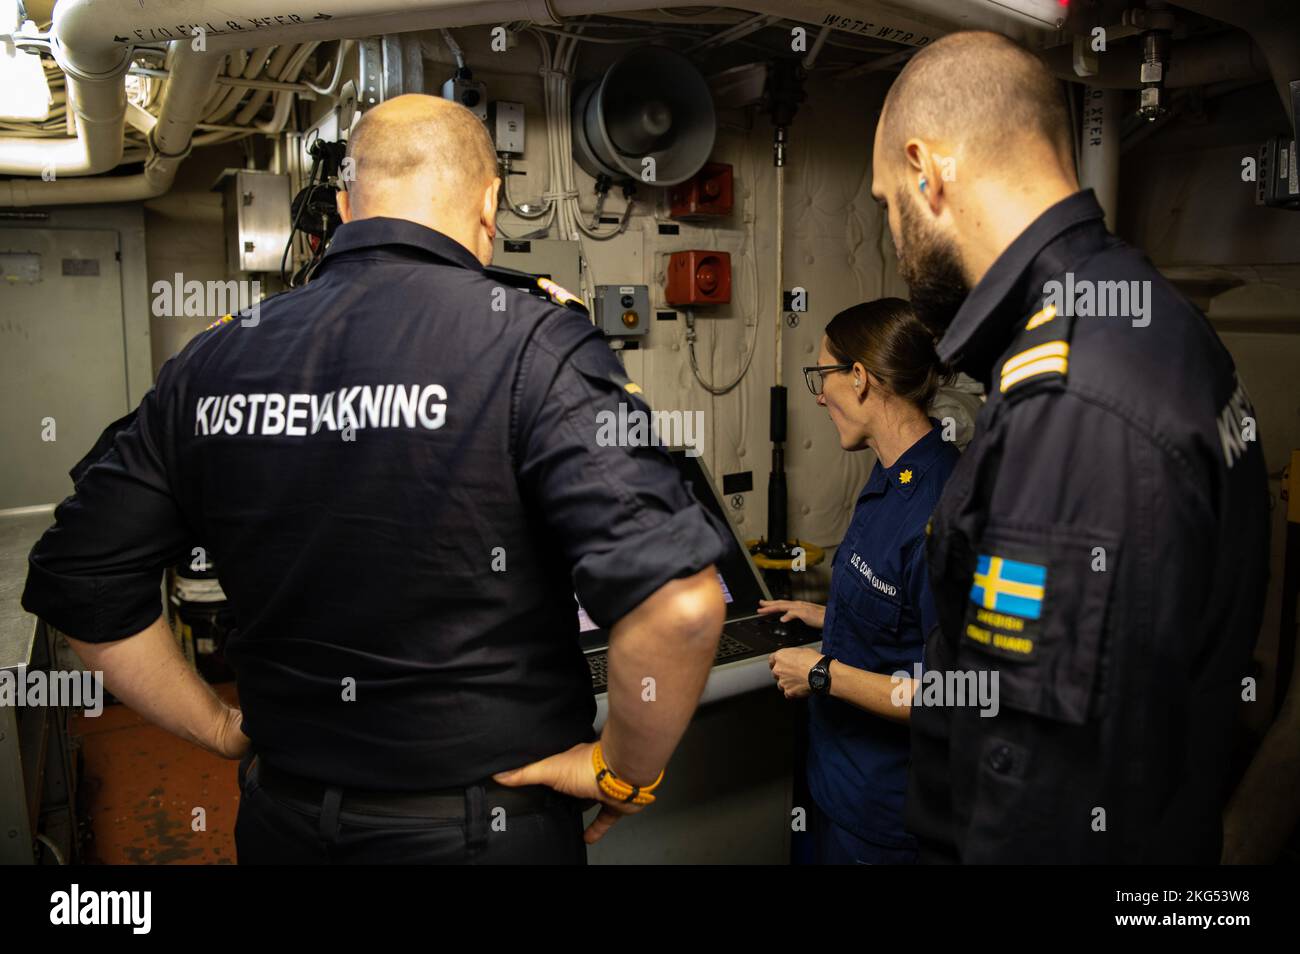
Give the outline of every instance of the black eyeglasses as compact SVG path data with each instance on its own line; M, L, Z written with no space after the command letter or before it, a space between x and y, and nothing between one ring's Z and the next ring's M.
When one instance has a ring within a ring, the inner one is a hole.
M824 376L829 373L847 371L852 369L852 364L836 364L838 365L807 366L802 369L808 389L815 396L820 396L824 389Z

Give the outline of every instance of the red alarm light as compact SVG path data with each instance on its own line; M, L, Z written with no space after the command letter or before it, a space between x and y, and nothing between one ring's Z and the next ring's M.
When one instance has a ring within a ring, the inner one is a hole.
M665 298L671 306L697 306L729 303L731 296L731 269L729 252L710 250L689 250L672 253L668 264Z
M669 190L670 217L674 219L706 218L729 215L733 209L734 197L733 168L730 164L709 162L705 164L692 178L674 186Z

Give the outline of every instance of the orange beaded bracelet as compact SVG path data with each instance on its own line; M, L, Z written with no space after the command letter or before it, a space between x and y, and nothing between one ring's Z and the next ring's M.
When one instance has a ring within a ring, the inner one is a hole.
M643 787L635 786L619 778L612 768L605 761L599 740L593 748L592 761L598 787L608 797L625 803L639 805L649 805L655 801L655 797L652 793L664 779L664 771L660 772L659 777L651 785Z

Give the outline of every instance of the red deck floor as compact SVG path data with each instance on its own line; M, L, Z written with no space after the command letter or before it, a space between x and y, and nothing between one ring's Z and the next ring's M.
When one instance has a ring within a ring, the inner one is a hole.
M235 864L234 827L238 805L237 764L211 754L145 722L122 704L107 706L98 718L75 717L69 730L81 739L84 756L84 773L81 779L83 814L88 815L93 837L85 847L85 862L111 864ZM235 702L234 684L228 683L214 687L230 704ZM196 807L206 810L206 830L194 831Z

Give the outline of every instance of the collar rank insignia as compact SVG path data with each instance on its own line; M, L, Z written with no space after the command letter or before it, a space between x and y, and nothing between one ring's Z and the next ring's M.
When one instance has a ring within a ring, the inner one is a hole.
M914 475L911 469L905 469L898 474L899 483L904 485L909 484L912 480Z
M1056 305L1049 303L1041 310L1033 315L1028 321L1024 330L1033 330L1049 322L1055 318L1057 313Z

